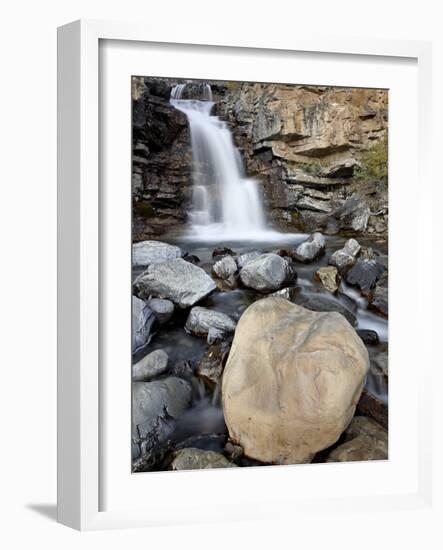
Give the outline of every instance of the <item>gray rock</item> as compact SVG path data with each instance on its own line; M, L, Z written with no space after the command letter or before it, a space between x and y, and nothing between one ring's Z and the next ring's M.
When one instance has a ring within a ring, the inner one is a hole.
M214 264L213 269L214 274L221 279L227 279L233 275L237 270L237 265L235 259L230 255L228 255L223 257Z
M132 381L147 381L162 374L167 370L168 362L168 354L163 350L159 349L148 354L135 364L132 366Z
M216 289L216 285L209 275L201 268L181 259L178 259L158 264L152 264L138 277L134 283L135 290L141 298L148 298L152 296L158 297L167 298L182 308L190 307L210 294Z
M157 429L159 433L159 441L165 441L172 431L171 418L177 419L191 403L192 393L192 387L188 382L180 378L168 377L163 380L148 382L133 382L132 387L132 425L133 449L133 458L137 458L140 454L140 447L143 454L153 431Z
M159 324L164 324L170 320L174 312L174 304L170 300L157 298L153 298L148 300L147 299L147 304L153 312Z
M192 307L185 325L185 330L190 333L197 336L207 336L209 344L222 339L228 334L235 331L236 324L234 320L224 313L211 309L200 307Z
M246 264L240 271L240 279L244 286L260 291L274 291L280 289L283 285L289 281L293 273L287 262L281 257L272 253L264 254Z
M257 258L263 254L257 251L253 251L246 253L242 254L237 257L237 264L240 269L244 267L249 263Z
M359 288L364 295L368 295L371 290L375 288L376 283L385 269L383 266L374 260L370 259L359 259L357 262L346 275L346 282L351 285Z
M228 461L223 455L214 451L209 451L196 448L187 448L179 450L175 454L169 469L173 470L186 470L203 469L224 468L237 467L237 465Z
M177 246L158 241L148 240L132 244L132 259L133 265L140 266L147 266L154 263L159 263L178 258L183 256L183 251Z
M325 240L324 236L320 233L316 232L311 235L303 242L296 247L292 252L292 257L297 260L301 262L306 263L314 260L325 252Z
M329 260L329 264L336 267L342 275L355 264L357 255L359 254L361 247L357 240L353 239L348 239L343 248L338 250L332 254Z
M379 343L379 338L377 332L373 330L365 329L358 329L356 332L360 337L366 345L378 345Z
M133 354L148 344L152 336L152 327L155 321L155 318L153 313L146 303L142 300L132 295L132 352Z
M334 449L327 459L327 462L366 461L369 460L384 460L388 459L388 432L381 426L371 419L363 416L355 416L345 433L346 442Z
M388 351L382 351L375 356L375 357L371 358L371 366L375 372L375 373L380 374L384 376L389 376L388 363Z

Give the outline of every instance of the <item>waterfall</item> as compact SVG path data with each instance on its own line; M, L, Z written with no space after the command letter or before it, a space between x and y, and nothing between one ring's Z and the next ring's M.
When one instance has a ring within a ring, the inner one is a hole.
M192 172L193 181L192 206L188 216L192 234L200 238L235 239L259 239L274 232L266 230L264 208L256 180L246 177L240 153L234 144L232 134L225 122L210 114L214 105L210 84L178 84L172 89L170 101L172 105L186 115L189 123L193 161ZM189 96L199 97L191 100Z

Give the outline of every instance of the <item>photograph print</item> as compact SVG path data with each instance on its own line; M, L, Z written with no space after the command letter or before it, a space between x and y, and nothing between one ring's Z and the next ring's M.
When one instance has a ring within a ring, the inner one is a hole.
M132 473L382 460L388 460L388 90L296 84L204 80L135 76L131 77L132 124L132 360L130 370L132 393Z

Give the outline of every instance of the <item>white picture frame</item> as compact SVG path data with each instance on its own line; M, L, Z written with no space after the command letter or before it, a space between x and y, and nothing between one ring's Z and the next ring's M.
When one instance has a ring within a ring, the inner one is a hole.
M111 482L103 471L103 424L107 410L102 401L107 399L101 386L101 371L100 341L103 322L101 306L107 291L101 284L103 256L102 237L108 225L101 223L105 207L102 200L99 169L101 149L99 116L101 108L99 90L101 54L100 43L111 41L131 47L143 43L189 47L191 42L197 50L208 55L220 48L229 48L229 55L234 57L247 51L284 56L291 52L302 52L313 55L330 55L355 59L386 58L393 65L409 59L416 65L418 88L416 108L418 115L418 145L415 152L419 162L418 181L430 197L432 193L427 156L430 131L431 48L429 43L423 42L334 37L297 34L293 37L265 38L254 41L244 37L208 36L187 36L186 30L173 29L169 36L160 29L132 23L92 21L77 21L60 28L58 34L58 233L58 514L59 522L80 530L143 526L213 520L204 502L180 510L180 503L166 516L162 507L130 507L126 497L110 510L103 510L101 484ZM429 394L432 361L424 361L413 385L417 402L416 461L410 464L415 473L408 483L382 495L375 493L354 494L351 479L347 493L334 496L332 491L326 496L313 489L311 498L291 499L281 491L281 499L289 502L291 511L303 505L303 513L311 513L331 506L343 513L355 507L385 509L430 507L432 502L431 402ZM248 474L250 507L246 509L241 501L219 516L217 520L254 519L272 515L272 505L279 496L278 491L271 494L272 485L293 473L295 467L272 467ZM190 478L194 484L208 485L208 475L216 483L226 484L226 472L171 473L167 482L156 474L142 482L158 487L165 483L168 491L174 491L174 486L185 488ZM330 476L329 465L316 465L316 473L311 469L304 469L306 477L325 481ZM418 203L419 231L424 235L431 222ZM253 485L262 480L264 495L257 500L254 496ZM422 313L427 305L418 301L418 293L413 300ZM344 465L355 477L359 471L352 465ZM235 475L235 483L240 484L239 472L227 472ZM430 354L430 336L422 332L420 337L428 340ZM419 253L426 254L427 243ZM418 279L424 275L417 269Z

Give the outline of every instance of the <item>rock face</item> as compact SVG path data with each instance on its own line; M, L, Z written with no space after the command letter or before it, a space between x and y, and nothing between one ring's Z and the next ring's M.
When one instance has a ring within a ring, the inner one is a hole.
M133 382L132 387L132 432L133 442L138 441L139 445L133 443L133 458L137 458L140 454L140 446L142 454L149 443L149 438L155 428L159 429L159 440L164 441L171 432L170 417L177 419L191 403L192 391L191 385L183 379L172 377L168 377L161 381L143 382Z
M338 270L334 267L330 266L328 267L323 267L318 270L315 275L315 278L320 281L325 289L329 292L334 293L338 290L340 283L340 278L338 274Z
M193 307L190 312L187 320L185 326L186 331L197 336L207 336L208 342L211 344L226 337L226 335L234 331L237 323L226 314L219 311L201 307Z
M216 113L232 127L236 144L240 150L248 173L260 181L271 220L280 228L309 232L318 230L338 232L357 231L387 237L388 198L386 181L360 178L365 153L375 144L382 143L387 133L388 121L388 92L384 90L276 84L218 82L213 88ZM174 79L133 78L133 187L134 191L133 224L136 241L157 236L185 222L191 199L191 154L189 132L185 115L169 105L170 88L178 82Z
M368 352L354 330L342 316L335 313L320 313L312 312L280 298L266 298L251 305L240 318L223 376L222 386L223 408L231 439L242 446L246 456L267 463L284 464L309 462L315 453L336 442L353 417L369 366Z
M338 250L332 254L329 260L329 264L336 267L342 275L344 273L355 264L357 255L360 251L361 247L359 243L354 239L348 239L343 248Z
M209 451L196 448L186 448L180 450L175 453L173 460L170 466L170 470L186 470L203 469L224 468L237 467L237 465L230 462L221 454L213 451Z
M310 262L317 258L324 253L325 249L325 240L324 236L320 233L316 232L311 235L303 242L295 248L292 252L292 257L298 261L305 263Z
M162 263L150 265L134 282L134 287L139 297L148 299L152 296L166 298L170 300L182 308L190 307L210 294L215 290L216 286L210 276L201 268L181 259L177 259Z
M155 318L153 313L146 303L142 300L134 296L132 298L132 352L133 354L143 347L148 344L151 338L151 333Z
M213 271L216 276L222 279L227 279L233 275L237 270L237 265L235 259L231 255L227 255L222 258L215 263L213 267Z
M135 243L132 248L132 257L133 265L138 266L147 266L154 263L159 263L178 258L183 256L183 252L179 247L158 241L147 240L149 241L146 241Z
M144 357L132 367L132 381L147 381L162 374L167 370L168 362L168 354L163 350L155 350Z
M268 292L277 290L290 280L292 273L288 264L283 258L273 253L264 254L246 264L240 271L240 279L244 286L260 291Z
M164 324L168 322L171 318L174 312L174 304L170 300L155 298L147 300L147 303L150 308L154 314L159 324Z

